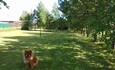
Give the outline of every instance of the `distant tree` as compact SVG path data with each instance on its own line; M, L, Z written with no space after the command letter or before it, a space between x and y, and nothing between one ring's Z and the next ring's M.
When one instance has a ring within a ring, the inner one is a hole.
M29 30L31 27L31 14L26 11L25 10L20 18L21 22L22 20L22 25L21 29L24 30Z
M53 15L48 12L47 11L46 18L46 23L45 28L48 29L55 29L55 27L53 23L54 19Z
M55 2L53 6L52 14L55 19L57 19L61 17L60 11L57 4Z
M65 30L68 29L67 24L65 17L65 15L64 17L61 11L60 11L58 6L55 2L53 6L52 14L54 18L53 23L53 27L54 25L55 29L61 30Z
M37 12L34 8L33 12L32 10L30 15L31 17L30 16L31 25L31 29L37 30L35 29L38 27L37 24L37 18L38 20L37 16Z
M47 10L43 4L44 3L40 2L37 7L37 11L36 9L37 13L38 23L40 23L40 26L44 27L46 23L46 18Z
M45 27L46 23L46 21L47 9L45 7L42 2L40 2L37 7L37 11L36 9L37 13L37 21L38 25L40 28L40 35L41 37L41 32L42 30L41 29Z

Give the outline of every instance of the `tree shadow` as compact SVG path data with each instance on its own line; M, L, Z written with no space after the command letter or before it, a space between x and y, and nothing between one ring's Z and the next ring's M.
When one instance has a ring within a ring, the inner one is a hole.
M78 36L73 33L61 32L55 33L57 32L46 32L42 33L42 37L39 36L39 33L29 33L29 32L26 34L31 34L31 36L23 36L7 37L4 38L8 39L15 39L18 41L4 41L5 43L5 45L1 45L0 49L0 53L2 56L0 59L2 62L0 62L0 68L1 70L5 70L9 68L13 70L19 69L21 70L25 70L25 66L23 62L23 55L22 57L23 52L22 51L26 49L30 49L34 51L36 55L39 59L40 60L39 65L34 69L37 70L73 70L114 70L115 68L115 59L114 54L108 53L105 48L98 48L98 46L93 46L87 42L82 39L82 37ZM2 61L3 59L4 61Z

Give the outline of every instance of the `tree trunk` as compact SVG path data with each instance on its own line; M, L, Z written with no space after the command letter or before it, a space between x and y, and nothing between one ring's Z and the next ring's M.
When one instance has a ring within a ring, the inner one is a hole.
M97 33L95 33L94 36L94 40L92 41L96 42L97 40Z
M90 33L89 32L89 31L86 32L87 36L88 38Z
M40 24L40 36L41 38L42 28L42 24Z
M104 31L102 31L102 38L104 35Z
M115 41L112 41L112 49L115 49Z
M40 38L41 36L41 26L40 28Z
M112 38L113 38L112 43L112 49L115 49L115 29L113 29L113 33Z

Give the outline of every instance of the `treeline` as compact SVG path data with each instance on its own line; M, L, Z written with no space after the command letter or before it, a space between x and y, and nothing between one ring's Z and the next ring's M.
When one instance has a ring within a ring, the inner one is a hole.
M29 13L26 11L25 10L20 18L20 20L21 20L23 24L22 23L22 28L20 29L25 30L29 30L39 28L49 29L56 30L56 29L61 30L67 30L68 28L66 24L66 20L62 17L60 12L59 11L58 7L56 3L54 3L53 10L52 9L51 13L46 9L42 2L40 2L36 8L37 9L35 9L30 13Z
M93 38L93 42L100 41L104 41L106 43L107 47L115 49L115 0L58 0L58 5L56 4L55 3L52 11L50 14L48 11L45 7L42 2L39 3L36 9L34 9L32 13L24 12L23 14L20 18L23 22L22 29L28 29L26 30L32 29L36 29L36 27L47 29L57 30L68 30L68 29L73 31L76 32L76 31L81 33L82 34L86 35L87 37L92 36Z
M92 41L97 41L99 37L100 41L104 41L107 45L107 47L114 48L115 50L115 0L58 0L59 4L59 8L60 10L64 15L67 20L69 27L70 28L74 30L74 31L78 31L82 33L82 34L86 34L86 36L91 36L95 39Z

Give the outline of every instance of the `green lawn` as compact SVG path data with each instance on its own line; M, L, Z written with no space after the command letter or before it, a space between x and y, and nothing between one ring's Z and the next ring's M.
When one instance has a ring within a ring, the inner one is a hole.
M42 37L39 36L39 32L37 31L26 31L14 30L14 31L0 32L0 70L26 70L23 60L23 50L28 49L30 49L34 51L36 55L39 59L40 60L39 65L34 69L37 70L115 70L115 52L106 49L103 44L99 44L95 43L89 41L89 39L84 37L77 33L72 33L64 31L62 32L59 31L55 32L44 32L42 33Z

